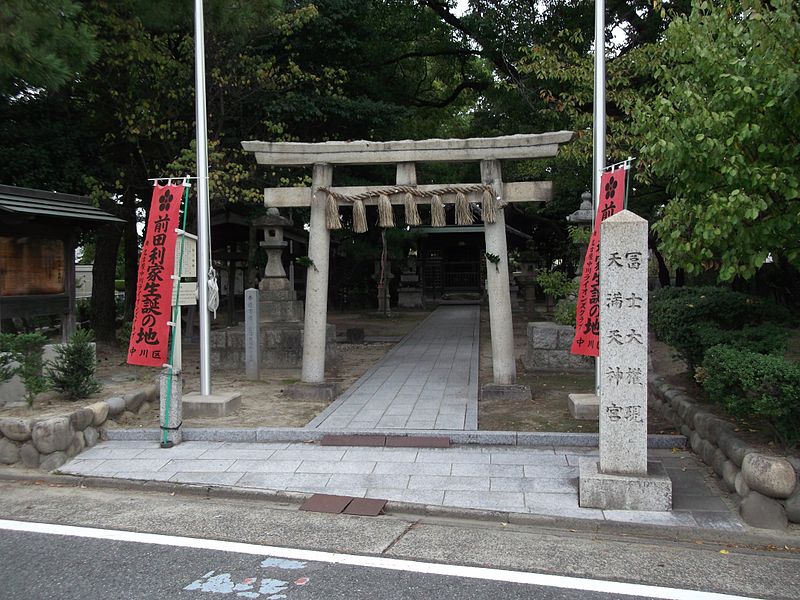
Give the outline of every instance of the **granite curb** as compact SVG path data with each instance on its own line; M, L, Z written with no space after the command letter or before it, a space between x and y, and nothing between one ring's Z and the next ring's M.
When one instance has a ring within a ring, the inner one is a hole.
M463 445L511 446L530 447L547 446L598 447L599 434L589 433L550 433L499 431L456 431L438 430L358 429L326 430L299 428L182 428L183 441L246 442L316 442L326 435L379 435L399 437L419 436L448 437L452 444ZM112 441L159 441L159 430L154 428L144 429L106 429L104 439ZM682 435L669 435L653 434L648 436L648 448L655 449L687 448L687 438Z
M519 513L500 511L418 504L398 501L388 501L383 512L388 516L399 517L407 516L471 522L476 525L483 523L502 523L514 526L540 528L582 534L633 537L691 543L716 543L729 546L736 545L763 547L800 548L800 536L767 529L741 532L722 531L656 524L647 524ZM312 493L251 489L158 481L135 480L23 472L0 468L0 482L23 483L40 483L81 488L152 492L211 498L269 502L295 509L310 497Z

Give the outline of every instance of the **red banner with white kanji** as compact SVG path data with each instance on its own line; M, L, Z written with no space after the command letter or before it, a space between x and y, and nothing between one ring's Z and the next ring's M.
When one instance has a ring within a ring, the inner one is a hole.
M599 201L593 229L585 257L578 295L576 310L576 330L570 352L574 354L598 357L599 353L599 338L600 300L599 276L600 222L624 209L627 167L604 172L601 178Z
M170 335L171 297L173 290L172 279L175 263L175 249L180 208L184 185L155 185L153 192L148 225L139 261L137 294L127 360L129 364L160 367L168 361L168 348Z

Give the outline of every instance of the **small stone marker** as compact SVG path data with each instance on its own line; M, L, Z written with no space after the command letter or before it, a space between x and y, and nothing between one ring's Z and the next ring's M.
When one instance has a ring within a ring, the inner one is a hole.
M671 510L671 482L660 463L647 463L647 350L648 346L647 269L647 221L625 209L601 223L600 268L600 374L602 379L599 421L600 432L599 439L600 460L585 459L580 462L580 506L608 509Z
M260 356L259 333L259 289L250 288L245 291L244 297L245 313L245 368L247 380L258 380L260 376Z

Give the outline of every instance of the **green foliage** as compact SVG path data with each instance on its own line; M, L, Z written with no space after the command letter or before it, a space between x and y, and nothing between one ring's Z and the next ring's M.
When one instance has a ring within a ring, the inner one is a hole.
M100 386L95 377L95 354L91 346L92 334L90 330L79 329L75 332L67 343L56 347L56 359L50 362L46 370L46 375L52 387L63 394L70 400L82 399L99 390Z
M702 363L704 354L711 347L721 343L758 353L773 353L785 350L789 334L787 326L791 320L791 315L787 310L764 300L719 287L686 287L682 288L664 288L653 294L650 304L650 324L657 337L672 346L687 363L691 371Z
M780 357L739 350L726 346L714 346L707 351L703 362L702 385L710 399L721 404L732 415L742 417L755 417L763 419L771 426L778 440L788 446L795 446L800 439L800 365L786 360Z
M556 300L563 298L576 293L578 288L578 283L576 282L565 273L561 271L547 271L537 274L537 282L541 287L544 293Z
M20 364L9 375L19 375L25 387L26 392L25 399L31 406L36 395L47 390L47 382L42 373L42 351L47 339L44 335L37 333L25 333L21 334L0 334L0 353L6 357L4 367L8 370L8 359Z
M577 300L575 299L565 298L557 302L554 313L554 321L559 324L563 325L576 326L576 312Z
M116 330L116 337L117 343L121 346L126 348L129 346L131 334L132 326L132 322L126 321Z
M298 256L294 258L294 261L297 265L307 269L312 268L316 270L316 266L313 261L309 256Z
M56 89L72 81L96 56L92 29L82 20L80 4L69 0L4 0L0 5L0 98L11 98L19 94L35 93L37 88Z
M800 117L800 10L793 0L705 2L697 0L690 15L677 18L669 25L664 41L655 48L658 63L656 95L639 101L635 111L636 131L643 139L642 154L648 175L666 180L671 200L664 206L660 221L653 225L667 261L693 275L710 269L722 281L753 277L769 256L800 268L800 220L798 210L800 195L800 149L796 128Z

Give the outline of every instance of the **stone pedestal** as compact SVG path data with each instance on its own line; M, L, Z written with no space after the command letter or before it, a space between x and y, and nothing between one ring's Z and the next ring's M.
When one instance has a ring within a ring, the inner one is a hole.
M422 289L420 285L419 276L416 271L409 270L401 274L400 279L400 288L398 291L398 307L405 308L424 308Z
M648 462L646 473L639 475L620 475L601 472L598 460L590 458L584 458L579 460L579 488L580 506L606 509L652 511L669 511L672 507L672 483L661 462Z
M571 415L575 420L599 421L600 398L596 394L578 393L572 393L568 395L568 407Z
M200 417L223 417L231 414L239 408L241 404L241 393L230 392L214 393L203 397L199 392L194 392L183 396L183 404L184 414L186 418Z
M624 209L601 223L600 285L600 363L601 389L599 413L599 440L600 460L587 459L580 462L580 506L605 509L644 510L670 510L672 500L671 481L660 465L647 462L647 351L648 337L647 306L647 221Z

